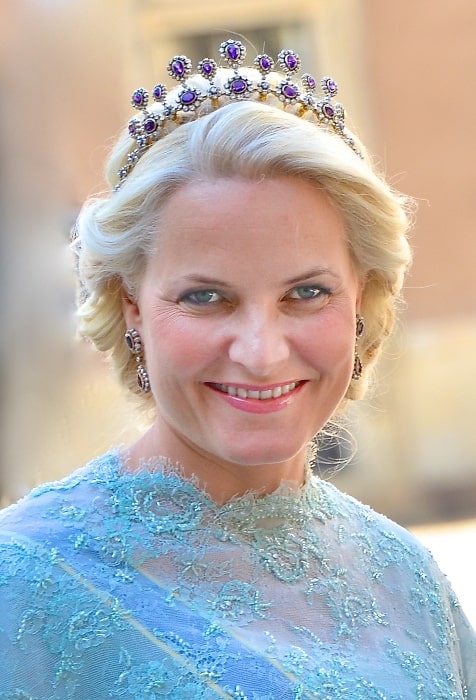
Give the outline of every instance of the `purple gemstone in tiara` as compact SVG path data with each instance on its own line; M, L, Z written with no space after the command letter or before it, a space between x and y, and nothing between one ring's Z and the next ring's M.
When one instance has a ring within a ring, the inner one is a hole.
M284 72L289 73L295 73L299 68L301 64L301 61L299 57L294 51L290 50L282 50L278 55L278 61L280 66Z
M299 94L299 91L296 85L289 83L291 84L285 84L282 88L282 94L288 99L292 100L297 98Z
M282 80L277 86L276 93L281 101L283 101L289 104L294 102L300 97L300 92L298 86L288 80Z
M167 70L170 76L175 79L181 81L183 80L190 74L192 66L191 61L185 56L175 56L169 61Z
M131 105L137 109L142 110L146 108L148 103L148 92L143 88L137 88L133 93L131 97Z
M198 65L198 72L205 78L209 80L213 79L217 71L217 63L212 59L204 58Z
M308 92L313 92L316 88L317 87L317 83L315 79L312 75L306 73L302 76L301 80L303 85Z
M198 98L198 94L195 90L187 88L183 91L179 95L178 99L181 105L188 108L195 104Z
M150 134L156 131L158 127L158 123L155 117L151 116L148 116L144 121L142 126L143 126L144 131L148 134Z
M272 58L266 54L261 54L256 57L254 61L255 65L261 73L265 75L272 71L274 67L274 62Z
M236 68L244 59L246 55L246 49L242 42L235 40L229 40L224 42L220 46L220 54L228 63L232 67Z
M332 105L328 103L324 103L321 108L324 116L329 119L333 119L335 115L335 111L333 106Z
M321 86L325 94L331 97L335 96L338 91L338 87L336 82L332 78L328 77L324 77L321 81Z
M128 126L128 130L129 134L133 137L137 134L140 127L140 123L137 119L133 119L129 122Z
M285 63L288 69L292 71L294 71L295 70L297 65L297 61L295 56L291 54L289 54L285 59Z
M142 117L130 120L128 127L129 134L136 144L127 156L127 160L118 172L121 181L129 174L137 162L162 134L161 126L169 120L174 120L180 110L189 113L192 118L201 116L196 107L208 98L212 110L219 109L222 103L217 99L226 94L229 99L238 101L254 95L264 102L269 94L275 95L284 105L299 104L299 115L304 117L310 112L314 113L322 125L338 134L358 156L363 157L349 132L345 128L345 114L343 106L333 100L338 91L337 83L330 77L323 77L320 82L323 95L320 99L314 95L318 87L315 77L305 72L299 82L294 76L301 67L301 58L292 50L281 51L276 62L284 75L278 84L268 82L268 74L275 69L274 59L264 53L255 57L253 65L260 75L244 74L239 69L246 55L246 49L242 42L235 39L229 39L220 45L221 60L234 70L224 84L216 85L214 79L219 67L215 60L208 58L202 59L198 65L198 73L209 83L200 89L189 86L186 81L192 71L191 61L184 55L174 56L169 62L167 68L169 75L181 84L181 89L175 100L167 102L167 90L164 84L157 84L150 94L143 88L137 89L130 98L134 108L142 112ZM151 99L161 103L158 113L146 110Z
M167 94L167 90L165 85L161 84L157 84L153 89L152 93L153 95L154 100L158 102L163 102L165 99Z
M229 85L229 88L234 95L240 95L244 94L247 90L248 86L246 81L242 78L238 77L231 81Z
M171 68L172 71L176 77L183 77L185 73L185 66L182 60L177 60L172 63Z
M240 54L239 47L234 44L232 44L228 46L226 50L226 54L228 58L234 61L238 60L240 58Z

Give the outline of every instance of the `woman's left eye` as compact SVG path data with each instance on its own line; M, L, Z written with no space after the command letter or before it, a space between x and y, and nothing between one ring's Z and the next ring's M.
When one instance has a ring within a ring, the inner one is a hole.
M304 300L315 299L319 297L323 297L329 294L328 290L326 290L321 287L316 286L312 285L303 285L294 288L288 293L287 298L295 300Z

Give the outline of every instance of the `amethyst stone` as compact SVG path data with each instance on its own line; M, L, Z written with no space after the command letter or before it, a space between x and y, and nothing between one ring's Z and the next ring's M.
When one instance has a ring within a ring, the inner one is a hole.
M337 93L337 86L336 82L332 79L328 78L325 83L325 86L327 90L330 94L334 94Z
M154 99L157 101L161 101L161 100L165 99L166 93L166 89L164 85L160 84L159 84L154 87L153 92Z
M174 75L179 78L183 76L185 72L185 67L184 63L181 59L177 59L173 61L171 65L171 69Z
M148 93L142 88L138 88L140 89L135 90L132 96L131 101L133 106L138 109L142 109L146 107L148 102Z
M158 125L156 119L153 117L148 117L143 123L143 127L145 132L149 134L154 132L155 131L156 131Z
M128 332L126 332L125 337L125 341L128 347L131 352L133 351L134 345L133 340L130 333Z
M297 65L297 59L295 55L293 54L288 54L285 58L285 63L288 68L288 69L292 71L296 69Z
M322 106L322 111L325 117L331 119L334 117L335 113L334 108L329 104L327 103Z
M246 92L248 86L246 81L242 78L235 78L230 84L230 89L235 95L240 95Z
M179 99L180 103L184 106L189 106L195 103L198 97L195 91L190 89L186 89L180 94Z
M299 93L299 92L298 88L294 85L289 83L290 84L285 84L282 88L282 94L288 99L294 99L298 97Z
M260 69L264 72L269 72L273 67L273 63L272 59L268 56L267 55L263 55L258 58L258 65Z
M130 122L128 126L128 131L131 136L134 136L137 132L137 123L135 122Z
M230 43L226 48L226 54L229 59L233 61L237 61L240 57L241 53L240 48L240 46L234 43Z
M203 75L205 76L209 76L213 74L215 69L215 65L213 62L209 61L203 61L201 64L201 70Z
M308 74L304 74L306 75L302 76L302 81L306 88L311 91L315 90L317 84L315 79L312 75Z
M356 326L356 337L360 339L363 335L365 328L363 317L359 316L357 317Z

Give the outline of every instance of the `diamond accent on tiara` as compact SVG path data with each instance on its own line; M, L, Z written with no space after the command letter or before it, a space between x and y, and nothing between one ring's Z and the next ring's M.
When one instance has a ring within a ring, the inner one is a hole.
M230 100L237 101L253 98L266 105L268 95L276 96L283 105L299 105L297 113L300 117L313 116L317 126L332 131L360 157L362 156L351 133L345 128L345 112L342 104L332 102L338 91L337 83L327 75L320 80L321 96L316 96L318 82L310 73L304 73L299 80L296 74L301 65L301 60L297 53L288 49L280 51L277 61L283 78L277 82L271 74L275 69L275 61L267 54L258 54L251 65L261 74L259 78L248 77L244 70L239 70L246 56L246 48L239 40L230 39L221 43L218 51L223 61L233 72L222 87L213 83L219 67L213 59L205 58L200 61L197 68L198 74L207 81L208 86L200 89L186 83L192 72L192 63L186 56L178 55L170 59L167 66L167 73L181 84L181 90L174 92L174 99L167 101L168 93L166 86L159 82L150 93L144 88L138 88L132 94L131 105L143 115L130 118L127 129L130 137L135 142L118 173L119 183L114 187L117 191L144 153L169 130L163 128L164 124L175 121L179 125L181 120L175 118L182 112L187 112L192 120L200 118L199 105L207 99L211 105L207 112L219 109ZM150 98L156 104L152 109L148 108ZM226 97L227 101L223 102L222 97Z

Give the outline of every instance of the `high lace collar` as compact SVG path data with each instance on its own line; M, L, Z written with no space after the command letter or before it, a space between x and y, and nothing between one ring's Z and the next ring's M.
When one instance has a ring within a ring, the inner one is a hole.
M321 483L312 473L310 466L306 467L304 484L298 488L285 481L271 494L261 495L251 491L233 498L224 504L218 504L199 486L196 478L184 476L182 466L162 457L153 458L144 462L139 471L131 472L126 470L121 452L117 450L106 455L100 469L112 493L112 497L121 513L141 510L141 516L157 520L167 520L172 516L177 525L177 515L182 512L184 527L204 518L219 527L248 531L255 528L268 528L292 524L303 525L311 519L326 519L334 513L330 501L321 487Z

